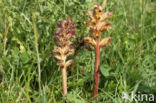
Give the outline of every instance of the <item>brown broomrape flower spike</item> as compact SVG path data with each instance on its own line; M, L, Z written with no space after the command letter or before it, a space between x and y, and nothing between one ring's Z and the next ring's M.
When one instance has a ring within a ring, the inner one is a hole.
M100 70L100 53L101 49L105 47L109 44L110 44L110 43L112 39L112 37L109 37L105 38L101 41L100 42L101 33L104 31L108 31L110 28L110 24L112 24L108 21L106 21L107 17L108 19L112 13L113 12L107 12L103 13L104 6L106 2L106 0L104 0L102 6L100 6L96 3L94 3L94 7L93 12L91 11L87 11L87 17L88 15L90 19L87 22L86 20L86 24L89 28L90 26L90 35L92 36L88 37L87 37L84 39L86 44L92 44L94 46L95 50L95 59L94 76L94 91L93 98L94 100L97 99L98 91L99 80Z
M70 18L69 16L67 20L63 20L59 22L61 23L57 25L58 31L56 32L56 36L54 36L54 40L56 43L55 47L54 45L54 50L52 51L52 55L57 59L59 67L60 66L62 70L62 81L63 95L65 96L67 93L67 79L66 70L68 67L72 62L72 60L68 60L67 62L67 57L74 54L74 47L72 45L72 41L71 43L70 39L75 37L75 30L76 26L74 22L73 24Z

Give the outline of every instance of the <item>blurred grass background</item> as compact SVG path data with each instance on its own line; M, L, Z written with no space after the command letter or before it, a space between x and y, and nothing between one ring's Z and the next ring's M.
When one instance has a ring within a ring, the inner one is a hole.
M53 38L55 30L56 24L58 24L60 20L65 19L69 16L72 16L72 21L77 24L77 42L79 42L82 38L87 36L89 29L85 27L84 21L88 19L85 14L87 10L92 10L94 2L102 3L102 0L0 0L0 99L1 103L63 103L61 81L61 73L60 69L56 64L55 60L50 53L54 46ZM132 103L134 102L126 101L122 97L124 91L130 95L133 91L135 93L154 94L156 98L156 0L107 0L105 11L114 10L114 12L110 20L112 23L111 30L101 37L113 36L113 39L111 45L103 50L101 56L101 67L100 65L101 72L99 94L98 102L92 101L95 103ZM84 49L79 49L73 58L75 63L68 69L68 88L67 103L86 103L91 102L93 93L93 80L94 58L94 51L88 51ZM150 103L145 101L140 103ZM32 15L32 14L34 14L34 19Z

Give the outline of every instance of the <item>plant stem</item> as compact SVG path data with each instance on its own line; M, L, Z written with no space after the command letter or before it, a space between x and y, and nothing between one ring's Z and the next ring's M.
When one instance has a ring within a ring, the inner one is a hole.
M62 69L62 85L63 91L63 95L66 96L67 92L67 77L66 68L64 66Z
M94 73L94 90L93 99L96 100L97 99L98 91L99 80L100 70L99 71L100 67L99 65L100 63L100 44L99 46L100 42L100 37L98 37L100 36L96 37L96 41L95 52L95 60Z
M41 71L40 60L38 46L38 34L36 24L36 18L35 13L32 13L33 25L34 32L35 42L34 40L35 44L35 47L37 56L37 60L38 72L38 76L39 88L40 94L41 92Z
M4 43L3 54L6 55L7 54L6 47L7 41L8 29L10 28L6 28L5 31Z
M3 53L6 57L7 51L6 50L7 38L9 27L7 27L6 20L5 18L5 29L4 42L3 40L4 45L3 49ZM6 15L5 16L6 18Z

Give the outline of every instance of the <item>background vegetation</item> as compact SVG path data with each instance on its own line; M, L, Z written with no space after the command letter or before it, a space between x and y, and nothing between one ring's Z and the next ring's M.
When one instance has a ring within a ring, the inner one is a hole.
M85 16L86 10L91 10L95 1L102 3L102 0L0 0L0 101L3 103L16 103L14 102L23 103L27 102L30 103L63 103L61 81L61 70L56 64L55 60L50 53L54 46L53 36L56 29L56 24L58 24L60 20L67 19L68 15L72 16L72 21L77 24L77 32L76 34L77 38L76 42L78 46L82 38L88 35L89 29L85 26L84 22L88 18ZM126 101L122 98L123 92L130 93L137 93L154 94L156 100L156 10L156 0L108 0L105 10L115 10L110 20L112 23L110 32L106 33L103 37L112 36L113 38L111 45L103 50L101 56L101 67L100 65L101 72L99 94L98 103L130 103L130 101ZM72 57L75 62L68 70L68 88L67 103L86 103L91 102L93 93L93 79L94 57L94 51L88 51L82 47L78 47L74 56ZM149 102L141 102L145 103Z

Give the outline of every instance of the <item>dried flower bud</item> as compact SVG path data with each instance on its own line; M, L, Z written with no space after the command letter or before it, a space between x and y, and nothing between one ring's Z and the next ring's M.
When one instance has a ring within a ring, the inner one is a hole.
M96 44L96 43L94 39L90 37L87 37L84 39L86 44L92 44L95 48Z
M109 45L112 39L112 37L106 37L108 38L104 38L100 43L100 48L106 47L107 45L108 43Z

